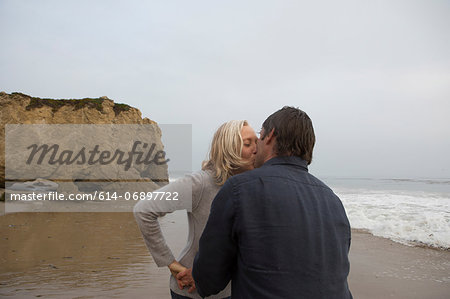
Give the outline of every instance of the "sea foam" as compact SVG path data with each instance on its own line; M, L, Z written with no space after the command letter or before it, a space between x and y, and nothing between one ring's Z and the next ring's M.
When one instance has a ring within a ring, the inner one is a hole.
M352 228L369 230L373 235L389 238L400 243L411 245L424 244L428 246L437 247L446 249L450 249L450 195L443 193L436 193L420 191L390 190L375 190L360 188L351 188L337 187L333 189L340 198L346 210Z

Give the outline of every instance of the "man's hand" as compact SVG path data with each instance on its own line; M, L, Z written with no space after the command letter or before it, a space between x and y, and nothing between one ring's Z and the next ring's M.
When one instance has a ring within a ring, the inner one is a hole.
M196 289L195 282L192 276L192 268L189 268L185 270L178 273L176 277L177 279L178 284L181 290L180 284L183 286L190 286L190 288L188 290L189 293L191 293L195 291Z

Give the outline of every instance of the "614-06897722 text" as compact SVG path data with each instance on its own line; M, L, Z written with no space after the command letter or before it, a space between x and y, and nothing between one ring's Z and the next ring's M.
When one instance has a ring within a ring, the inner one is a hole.
M38 192L26 193L10 193L10 201L93 201L98 200L102 201L129 200L155 200L178 201L178 192L125 192L122 194L118 192L102 191L96 191L92 193L72 193L68 194L57 192L50 192L42 193Z

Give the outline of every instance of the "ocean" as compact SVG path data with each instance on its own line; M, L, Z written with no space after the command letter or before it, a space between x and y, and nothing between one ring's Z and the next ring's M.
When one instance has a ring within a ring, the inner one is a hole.
M405 179L341 178L321 177L320 179L330 186L340 198L345 208L352 228L365 230L376 236L384 237L403 244L416 246L421 245L450 250L450 179Z

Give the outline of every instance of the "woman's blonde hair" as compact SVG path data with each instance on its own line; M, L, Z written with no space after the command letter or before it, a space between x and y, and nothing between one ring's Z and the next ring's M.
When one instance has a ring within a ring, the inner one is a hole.
M202 162L202 170L209 170L213 172L217 185L223 185L227 179L233 175L240 168L248 165L249 162L243 160L241 156L243 145L243 141L241 131L244 126L248 126L248 122L245 120L232 120L221 125L215 133L211 143L208 160Z

